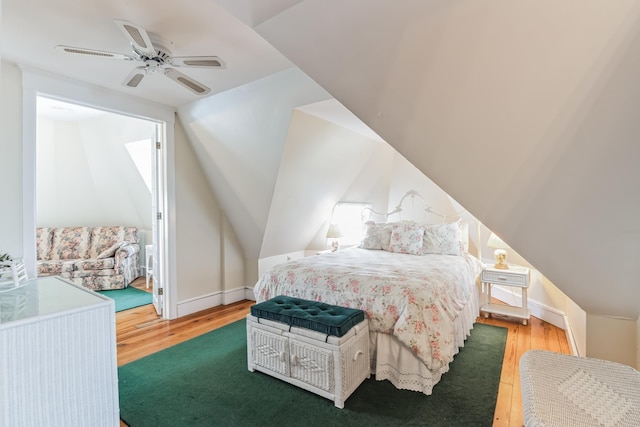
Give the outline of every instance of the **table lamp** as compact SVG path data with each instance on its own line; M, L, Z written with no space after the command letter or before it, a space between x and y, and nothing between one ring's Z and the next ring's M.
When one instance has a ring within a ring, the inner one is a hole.
M496 248L494 253L496 262L493 268L500 269L510 269L506 261L508 245L494 233L492 232L487 242L487 246L491 248Z
M329 225L326 238L331 240L332 252L339 250L339 239L343 236L342 231L339 225L335 223Z

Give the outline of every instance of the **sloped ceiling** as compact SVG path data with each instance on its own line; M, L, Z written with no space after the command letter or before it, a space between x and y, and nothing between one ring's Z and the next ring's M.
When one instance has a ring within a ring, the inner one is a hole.
M640 199L637 187L640 182L640 120L636 119L640 106L640 3L632 1L609 2L586 0L582 2L426 1L391 2L384 0L306 0L255 27L261 35L490 228L589 313L637 318L640 311Z

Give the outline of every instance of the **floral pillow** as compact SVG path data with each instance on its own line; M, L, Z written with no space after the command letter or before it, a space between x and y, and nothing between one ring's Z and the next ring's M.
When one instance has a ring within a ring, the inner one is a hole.
M391 252L419 255L423 245L424 226L414 223L399 223L392 226L390 241L388 251Z
M387 250L389 246L390 242L392 228L392 224L385 224L387 223L377 224L373 221L367 221L365 224L365 234L360 246L362 249L368 249Z
M462 237L462 223L459 219L458 221L446 224L437 224L425 225L422 253L425 254L463 255L464 250L464 245Z
M101 252L97 257L97 259L102 259L114 257L117 250L124 245L125 245L125 242L117 242L110 247Z

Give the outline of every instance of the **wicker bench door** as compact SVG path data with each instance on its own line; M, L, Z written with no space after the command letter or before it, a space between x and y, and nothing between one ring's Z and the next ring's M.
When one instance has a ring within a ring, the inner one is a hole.
M334 352L328 349L322 348L299 341L295 339L290 339L290 376L305 383L331 393L335 391L334 372Z
M255 365L263 367L269 370L286 376L290 376L289 365L289 347L288 343L289 339L285 336L276 334L257 328L251 328L252 350L252 359Z

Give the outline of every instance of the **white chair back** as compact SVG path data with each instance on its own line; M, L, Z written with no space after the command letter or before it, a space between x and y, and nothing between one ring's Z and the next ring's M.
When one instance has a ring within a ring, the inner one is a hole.
M13 284L14 287L18 287L25 283L28 279L28 275L24 263L22 259L17 259L12 261L0 263L0 285L8 285Z

